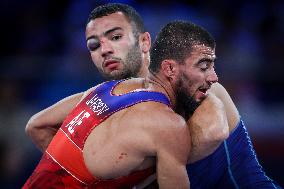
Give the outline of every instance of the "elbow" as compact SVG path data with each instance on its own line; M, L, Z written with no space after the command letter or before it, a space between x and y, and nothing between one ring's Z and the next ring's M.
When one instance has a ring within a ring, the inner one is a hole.
M221 143L229 137L229 130L228 123L226 122L224 122L219 125L217 125L215 126L216 130L212 132L212 142L219 143Z
M35 116L32 116L29 120L27 124L26 123L25 132L28 136L32 136L35 131L37 127L36 120Z
M213 127L208 129L210 130L204 131L203 136L199 138L199 143L203 144L204 145L209 145L209 146L213 144L220 144L229 137L229 128L227 124L222 124L218 123L220 124L211 124L211 127Z

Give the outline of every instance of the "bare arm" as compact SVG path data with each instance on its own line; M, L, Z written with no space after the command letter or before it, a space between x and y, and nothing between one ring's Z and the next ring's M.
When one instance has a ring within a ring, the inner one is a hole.
M30 136L35 145L42 151L46 151L45 150L66 117L76 105L79 102L83 95L83 93L80 93L73 95L63 99L55 104L39 112L31 117L28 122L26 126L25 130L28 136Z
M189 180L186 169L187 160L189 155L191 145L190 144L190 137L189 130L184 120L180 116L178 120L169 115L166 117L161 117L161 127L164 127L164 129L160 130L158 135L156 136L158 140L157 143L157 180L160 188L166 189L181 188L190 188Z
M192 146L191 155L189 161L191 163L204 158L209 155L217 149L220 144L227 138L229 134L235 127L238 123L240 119L237 109L230 96L224 87L220 83L216 83L211 86L209 97L206 98L196 110L192 116L188 121L192 138Z
M190 156L189 163L192 163L199 160L204 158L209 155L216 150L223 141L227 138L229 134L229 130L227 118L224 106L220 99L213 94L209 94L208 96L202 103L195 111L191 118L187 122L189 126L192 139L192 147Z
M228 123L230 131L232 131L236 126L240 120L240 117L237 109L232 99L225 88L219 83L214 83L216 84L213 84L210 90L213 94L214 94L221 100L224 105L225 111L228 119Z

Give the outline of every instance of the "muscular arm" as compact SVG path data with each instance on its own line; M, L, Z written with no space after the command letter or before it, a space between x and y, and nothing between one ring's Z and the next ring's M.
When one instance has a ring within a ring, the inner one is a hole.
M239 121L240 117L236 107L226 89L220 84L216 82L210 90L211 95L202 102L202 103L196 110L190 119L187 121L190 129L190 133L192 141L191 142L192 145L190 154L189 163L192 163L196 161L204 158L209 155L217 149L220 144L228 137L230 131L235 128ZM151 186L148 187L151 188Z
M208 96L202 103L195 111L191 118L187 122L189 126L192 139L192 147L190 156L189 163L192 163L199 160L204 158L214 152L219 146L229 135L229 130L227 118L223 103L213 94L209 94Z
M184 120L180 117L177 117L180 119L172 118L172 116L165 117L160 117L161 126L165 129L159 129L159 134L156 136L158 140L156 143L157 145L157 180L160 188L168 189L177 188L189 188L189 179L186 171L186 167L188 157L190 150L190 137L189 130Z
M219 83L214 83L216 84L213 84L210 90L210 92L211 92L217 96L222 102L224 105L225 111L227 116L229 128L231 132L232 131L240 121L240 117L237 109L232 99L225 88Z
M197 109L188 121L192 138L192 146L191 155L189 161L191 163L204 158L209 155L216 150L221 143L227 138L229 134L235 127L238 123L240 119L238 111L226 89L219 83L216 83L211 86L209 97L205 99Z
M48 145L66 117L76 105L79 102L83 95L83 92L68 97L63 99L55 104L39 112L31 117L26 126L25 130L28 136L30 136L35 145L42 151L45 151Z

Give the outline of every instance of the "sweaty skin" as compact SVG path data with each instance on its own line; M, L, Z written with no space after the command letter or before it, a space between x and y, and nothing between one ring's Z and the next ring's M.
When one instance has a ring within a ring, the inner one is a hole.
M122 13L118 12L96 19L88 24L86 28L86 37L87 43L93 62L95 62L96 67L107 75L116 75L122 71L119 70L131 69L128 66L127 52L132 49L135 42L133 35L132 27ZM51 106L43 110L31 117L26 127L26 131L36 145L41 151L45 151L52 138L62 123L65 118L80 100L83 94L84 93L79 93L66 98ZM210 153L204 153L206 144L209 151L210 152L214 151L223 140L228 136L228 132L226 132L228 125L221 120L225 120L226 114L222 114L218 114L216 118L211 117L212 120L210 125L202 123L193 122L201 128L206 128L201 132L194 130L192 138L199 140L192 141L193 145L193 151L198 153L198 157L193 156L197 153L192 153L190 163L206 156ZM141 77L145 77L148 73L149 57L149 53L151 41L149 33L146 32L139 35L138 44L142 60L140 71L136 74ZM193 114L201 118L208 116L208 111L214 112L218 111L222 112L221 106L214 106L216 98L210 98L211 103L202 103L198 109L208 109L206 113L202 111L196 111L198 112ZM215 53L206 47L197 52L213 61ZM196 84L196 98L204 98L204 94L197 89L204 84ZM212 64L211 63L203 62L195 67L195 69L205 69ZM112 67L112 69L105 65L106 60L113 60L111 59L118 60ZM100 46L96 49L94 49L94 39L101 41ZM198 62L198 54L193 54L194 60ZM198 152L198 145L204 145L202 148L202 152ZM208 85L204 87L208 90ZM198 126L192 126L192 128L196 128ZM215 88L219 88L222 86L218 86Z
M135 42L131 25L121 13L115 13L96 19L88 24L86 30L86 38L88 47L93 61L101 72L111 76L111 78L127 73L137 66L138 62L131 64L133 59L128 53L131 49L135 49L135 53L139 52L141 55L142 65L138 71L136 76L144 77L148 74L149 56L149 52L151 41L149 33L145 32L140 34L138 39L138 43ZM26 130L28 134L39 148L44 151L50 142L66 116L81 99L82 93L78 93L61 101L50 107L40 112L32 117L26 126ZM196 53L192 55L192 60L188 59L189 63L185 65L200 71L202 69L210 71L205 71L201 74L196 74L195 77L197 84L192 83L188 84L184 79L193 73L184 72L185 67L180 69L178 76L185 76L185 78L177 77L175 81L181 78L181 83L185 87L189 89L188 92L194 94L195 99L203 100L210 85L203 83L203 79L207 82L215 82L216 78L212 65L214 58L215 50L204 47L197 48ZM192 154L187 161L192 162L196 161L205 157L215 150L218 146L229 134L225 132L228 125L224 122L226 114L218 114L219 117L211 121L211 125L207 125L198 124L199 127L205 128L214 127L208 134L197 131L192 133L196 135L191 138L199 139L188 142L189 147L192 143ZM219 111L223 111L214 109L222 106L214 106L215 98L208 98L214 102L208 103L201 104L200 108L205 106L213 112ZM210 62L200 61L199 56L200 54L210 60ZM198 111L200 118L207 116L208 112ZM99 42L99 48L94 47L94 38ZM207 137L210 135L214 136L214 131L217 137ZM137 43L138 48L134 48ZM224 132L219 133L220 130ZM198 152L199 149L203 151ZM221 122L215 122L221 120Z
M171 86L167 84L168 88L158 85L154 82L149 83L147 88L144 87L145 78L137 78L121 82L113 88L111 86L108 91L97 90L94 97L101 98L101 102L106 103L109 108L114 107L120 108L112 114L94 128L82 135L81 131L94 125L99 114L93 114L87 103L92 97L86 96L96 89L93 88L84 93L82 100L74 111L68 117L52 141L46 152L32 176L27 181L24 188L33 187L42 187L40 180L45 180L52 176L59 179L56 186L60 184L60 180L66 185L82 188L85 187L72 176L72 169L70 169L70 175L61 167L54 169L56 163L70 167L68 158L62 159L62 152L54 150L56 146L60 146L59 150L63 148L70 149L69 138L81 141L86 137L86 139L82 146L83 163L92 177L100 179L93 181L84 176L80 176L88 188L92 186L96 187L96 183L100 180L115 184L121 177L126 177L139 171L145 171L151 168L156 168L157 178L160 188L169 189L178 186L185 189L189 187L189 180L186 169L187 160L190 153L190 136L188 127L184 119L173 111L175 104L174 96L168 96L168 91L173 94ZM150 91L154 91L165 99L170 100L167 104L154 101L141 102L139 99L149 99ZM74 119L78 120L78 112L84 111L90 115L81 119L79 124L73 127L74 123L70 124ZM126 107L118 104L125 100L129 102L134 95L139 98L132 101L139 103ZM138 183L133 183L128 179L125 184L131 186ZM132 92L137 89L146 91L146 93ZM81 142L78 146L74 145L75 150L80 148ZM125 98L127 93L131 93L132 96ZM74 158L78 157L78 154L74 154ZM137 119L144 120L138 122ZM85 181L86 179L93 182Z
M168 107L162 104L154 102L144 102L120 111L112 116L104 122L91 133L86 141L84 149L84 158L87 166L94 175L99 175L109 179L124 175L131 171L130 167L135 167L135 171L145 169L154 165L155 159L154 157L157 153L157 179L161 188L173 188L177 185L186 188L188 187L188 182L182 183L187 180L183 164L186 164L188 155L190 150L190 146L183 149L182 145L189 144L189 131L186 124L181 117L176 114ZM142 83L137 81L128 81L118 85L113 92L118 95L126 93L142 86ZM157 90L155 85L151 85L145 90ZM139 119L144 120L138 122L135 115L139 115ZM177 139L182 137L184 139ZM141 156L141 151L143 152Z
M220 84L216 82L218 78L214 70L215 49L212 49L203 45L199 46L197 45L191 55L182 69L178 69L179 73L175 73L175 84L179 83L181 87L187 89L186 92L190 93L195 100L202 103L195 111L187 121L191 135L191 141L188 141L187 145L192 145L190 156L187 161L191 163L195 162L209 155L223 142L239 123L240 119L239 114L230 96L224 87ZM86 30L86 41L93 61L103 75L109 79L124 78L129 76L136 77L145 77L148 73L147 68L149 64L149 51L151 42L149 33L140 33L138 39L134 38L132 26L120 11L112 14L95 19L88 23ZM65 99L32 117L27 125L26 130L40 149L44 151L62 122L66 116L81 99L83 93L79 93ZM125 160L128 154L125 151L117 154L115 163ZM142 188L155 179L154 175L142 183L136 188ZM190 78L195 82L186 82ZM95 163L91 157L90 164ZM173 60L166 60L168 64ZM167 71L173 71L171 68ZM195 72L190 73L193 69ZM158 175L159 179L163 178Z
M237 110L230 97L221 84L217 83L212 85L210 92L221 91L223 101L218 98L214 95L210 93L208 97L201 104L196 110L192 116L187 122L190 128L192 139L192 152L189 161L191 163L201 159L211 154L228 135L228 125L231 132L239 121L239 115ZM26 127L26 133L30 136L34 143L41 151L45 151L45 150L56 132L66 117L80 100L84 93L78 93L62 100L48 108L43 110L31 117ZM230 116L226 117L229 113ZM224 113L224 111L228 113Z

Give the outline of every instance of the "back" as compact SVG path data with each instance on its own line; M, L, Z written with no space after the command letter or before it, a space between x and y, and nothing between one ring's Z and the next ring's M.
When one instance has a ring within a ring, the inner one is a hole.
M156 101L169 105L169 101L162 93L142 91L136 92L132 92L122 95L114 95L113 90L118 82L112 81L101 85L93 91L85 98L81 101L66 119L58 132L50 144L39 165L32 176L26 184L25 187L30 183L37 183L32 180L41 180L47 177L46 171L58 180L57 185L63 184L66 188L66 184L74 188L74 182L78 188L83 186L101 182L106 183L102 180L121 177L115 180L115 183L127 182L133 184L138 182L150 175L154 171L150 168L154 163L153 159L149 158L144 159L149 150L144 153L143 149L146 149L144 145L147 138L146 132L143 133L143 124L135 124L135 120L130 118L135 109L139 109L144 106L134 104L147 101ZM152 104L150 106L170 109L166 106L155 102L146 102ZM130 179L126 179L120 176L128 175L134 171L139 171L134 173ZM128 86L133 89L133 84ZM129 185L120 185L124 187Z
M85 162L88 169L94 176L105 179L111 179L120 177L124 175L128 175L134 171L144 170L155 165L154 150L151 150L151 146L153 146L151 137L149 135L153 122L152 115L147 113L151 109L157 112L166 110L167 111L172 111L169 107L169 101L161 92L152 92L141 89L143 87L140 79L132 79L120 83L113 88L110 96L105 97L105 102L108 104L120 104L116 107L121 111L116 111L97 127L89 134L84 145L83 153Z

